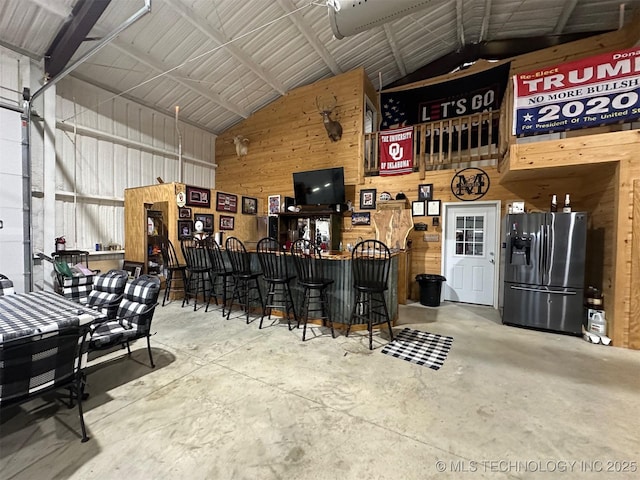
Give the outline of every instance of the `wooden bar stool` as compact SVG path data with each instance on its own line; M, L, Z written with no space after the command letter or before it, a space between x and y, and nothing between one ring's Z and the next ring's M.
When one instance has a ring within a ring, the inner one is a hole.
M352 324L359 320L366 321L369 332L369 349L373 350L372 333L372 325L387 323L391 340L394 338L384 292L388 291L388 280L391 263L391 256L390 251L384 243L377 240L370 239L359 242L352 251L352 267L354 287L356 295L346 335L347 337Z
M225 247L231 266L231 273L233 278L234 284L230 305L227 314L227 319L230 319L231 308L235 299L245 309L246 315L246 323L249 324L250 302L258 300L264 314L264 305L258 281L261 272L255 272L251 270L251 266L250 257L242 241L235 237L228 237L225 243Z
M290 317L290 311L297 325L299 324L291 291L290 284L296 277L290 273L285 253L275 239L271 238L263 238L258 242L257 247L258 259L262 269L263 277L268 286L268 289L266 294L263 315L260 322L259 328L262 328L263 319L268 309L270 319L273 306L282 310L287 319L289 331L292 329Z
M299 239L292 244L291 249L291 253L293 257L298 279L298 284L302 286L304 290L301 314L304 323L302 339L305 342L306 330L310 313L320 312L320 318L325 326L327 321L330 322L332 338L335 338L335 334L332 321L330 317L330 311L327 293L328 288L334 283L334 280L326 278L323 271L323 263L321 260L321 251L319 247L305 239ZM314 308L309 307L314 304Z

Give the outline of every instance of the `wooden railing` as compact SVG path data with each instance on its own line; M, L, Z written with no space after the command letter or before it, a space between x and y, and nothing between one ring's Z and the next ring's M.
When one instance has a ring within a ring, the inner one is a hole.
M498 159L499 149L499 141L498 128L500 117L500 111L488 111L477 113L472 115L414 125L413 156L413 167L414 171L424 172L430 170L445 168L454 164L492 159ZM379 150L379 136L381 131L365 134L364 162L364 176L373 176L379 174L380 159Z

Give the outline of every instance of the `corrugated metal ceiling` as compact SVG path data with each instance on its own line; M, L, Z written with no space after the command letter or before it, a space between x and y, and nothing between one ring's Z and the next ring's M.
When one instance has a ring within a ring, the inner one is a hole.
M422 10L360 34L340 40L334 38L328 21L326 2L302 0L153 0L151 12L122 33L106 47L77 68L73 75L158 108L173 116L176 104L180 106L180 117L211 132L220 133L291 89L363 66L375 86L379 86L379 75L388 84L466 45L486 41L612 30L619 27L622 1L615 0L435 0ZM0 5L0 42L41 59L72 10L76 0L1 0ZM143 0L112 0L90 35L98 37L111 31L144 5ZM640 9L640 0L625 0L623 20L629 21L634 11ZM74 59L90 48L91 41L78 50Z

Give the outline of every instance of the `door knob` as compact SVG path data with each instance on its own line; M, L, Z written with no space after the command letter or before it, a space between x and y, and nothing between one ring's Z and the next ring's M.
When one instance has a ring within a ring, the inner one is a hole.
M490 263L495 264L495 260L491 259L490 258Z

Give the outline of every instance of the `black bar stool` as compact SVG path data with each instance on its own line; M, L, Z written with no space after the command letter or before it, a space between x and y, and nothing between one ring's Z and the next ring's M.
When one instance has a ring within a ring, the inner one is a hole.
M369 332L369 349L373 350L372 333L372 325L387 323L391 340L394 338L387 306L384 294L388 288L388 280L391 262L391 255L387 246L382 242L372 239L359 242L353 249L351 267L352 267L354 287L356 294L349 323L346 334L347 337L352 324L357 320L366 321Z
M170 292L173 287L173 282L177 279L173 276L179 272L182 282L183 300L186 290L187 281L186 270L187 265L180 263L174 247L172 243L168 238L164 237L160 242L164 268L166 273L166 282L162 305L163 307L170 296Z
M210 292L210 286L212 283L212 278L206 244L207 239L201 241L191 237L181 240L181 248L187 264L186 269L188 276L187 285L185 289L185 296L183 300L182 307L188 302L190 296L194 296L194 312L197 308L197 296L201 291L204 298L208 303ZM207 279L210 283L208 289L206 283Z
M266 294L263 315L260 322L259 328L262 328L263 319L268 308L270 320L273 307L282 309L287 319L289 331L292 329L290 315L291 310L294 319L298 325L298 320L290 287L291 281L295 279L295 275L291 274L287 265L287 259L286 254L275 239L271 238L262 238L257 245L257 252L264 279L268 286L268 289Z
M208 248L213 282L211 288L211 294L205 311L208 311L211 297L212 295L218 305L218 295L216 292L216 285L220 284L221 288L222 302L222 315L225 316L225 309L227 302L227 293L229 290L230 282L233 278L231 269L226 262L219 245L215 240L212 240L207 244Z
M293 257L298 279L298 284L304 288L301 314L304 324L302 339L305 342L307 324L309 317L309 313L319 312L324 326L326 326L326 322L330 321L332 338L336 338L331 318L327 293L328 288L334 283L334 280L325 278L323 271L323 263L321 260L321 251L319 247L305 239L299 239L292 244L291 249L291 253ZM313 302L314 308L309 308Z
M242 241L235 237L228 237L225 243L225 247L231 266L231 273L233 278L234 284L230 305L227 314L227 319L230 319L231 308L235 299L245 309L246 315L246 323L249 324L249 318L250 306L252 301L259 300L260 304L264 314L264 308L263 299L260 290L258 279L261 273L252 271L251 266L250 257ZM251 296L251 291L255 292L253 298Z

